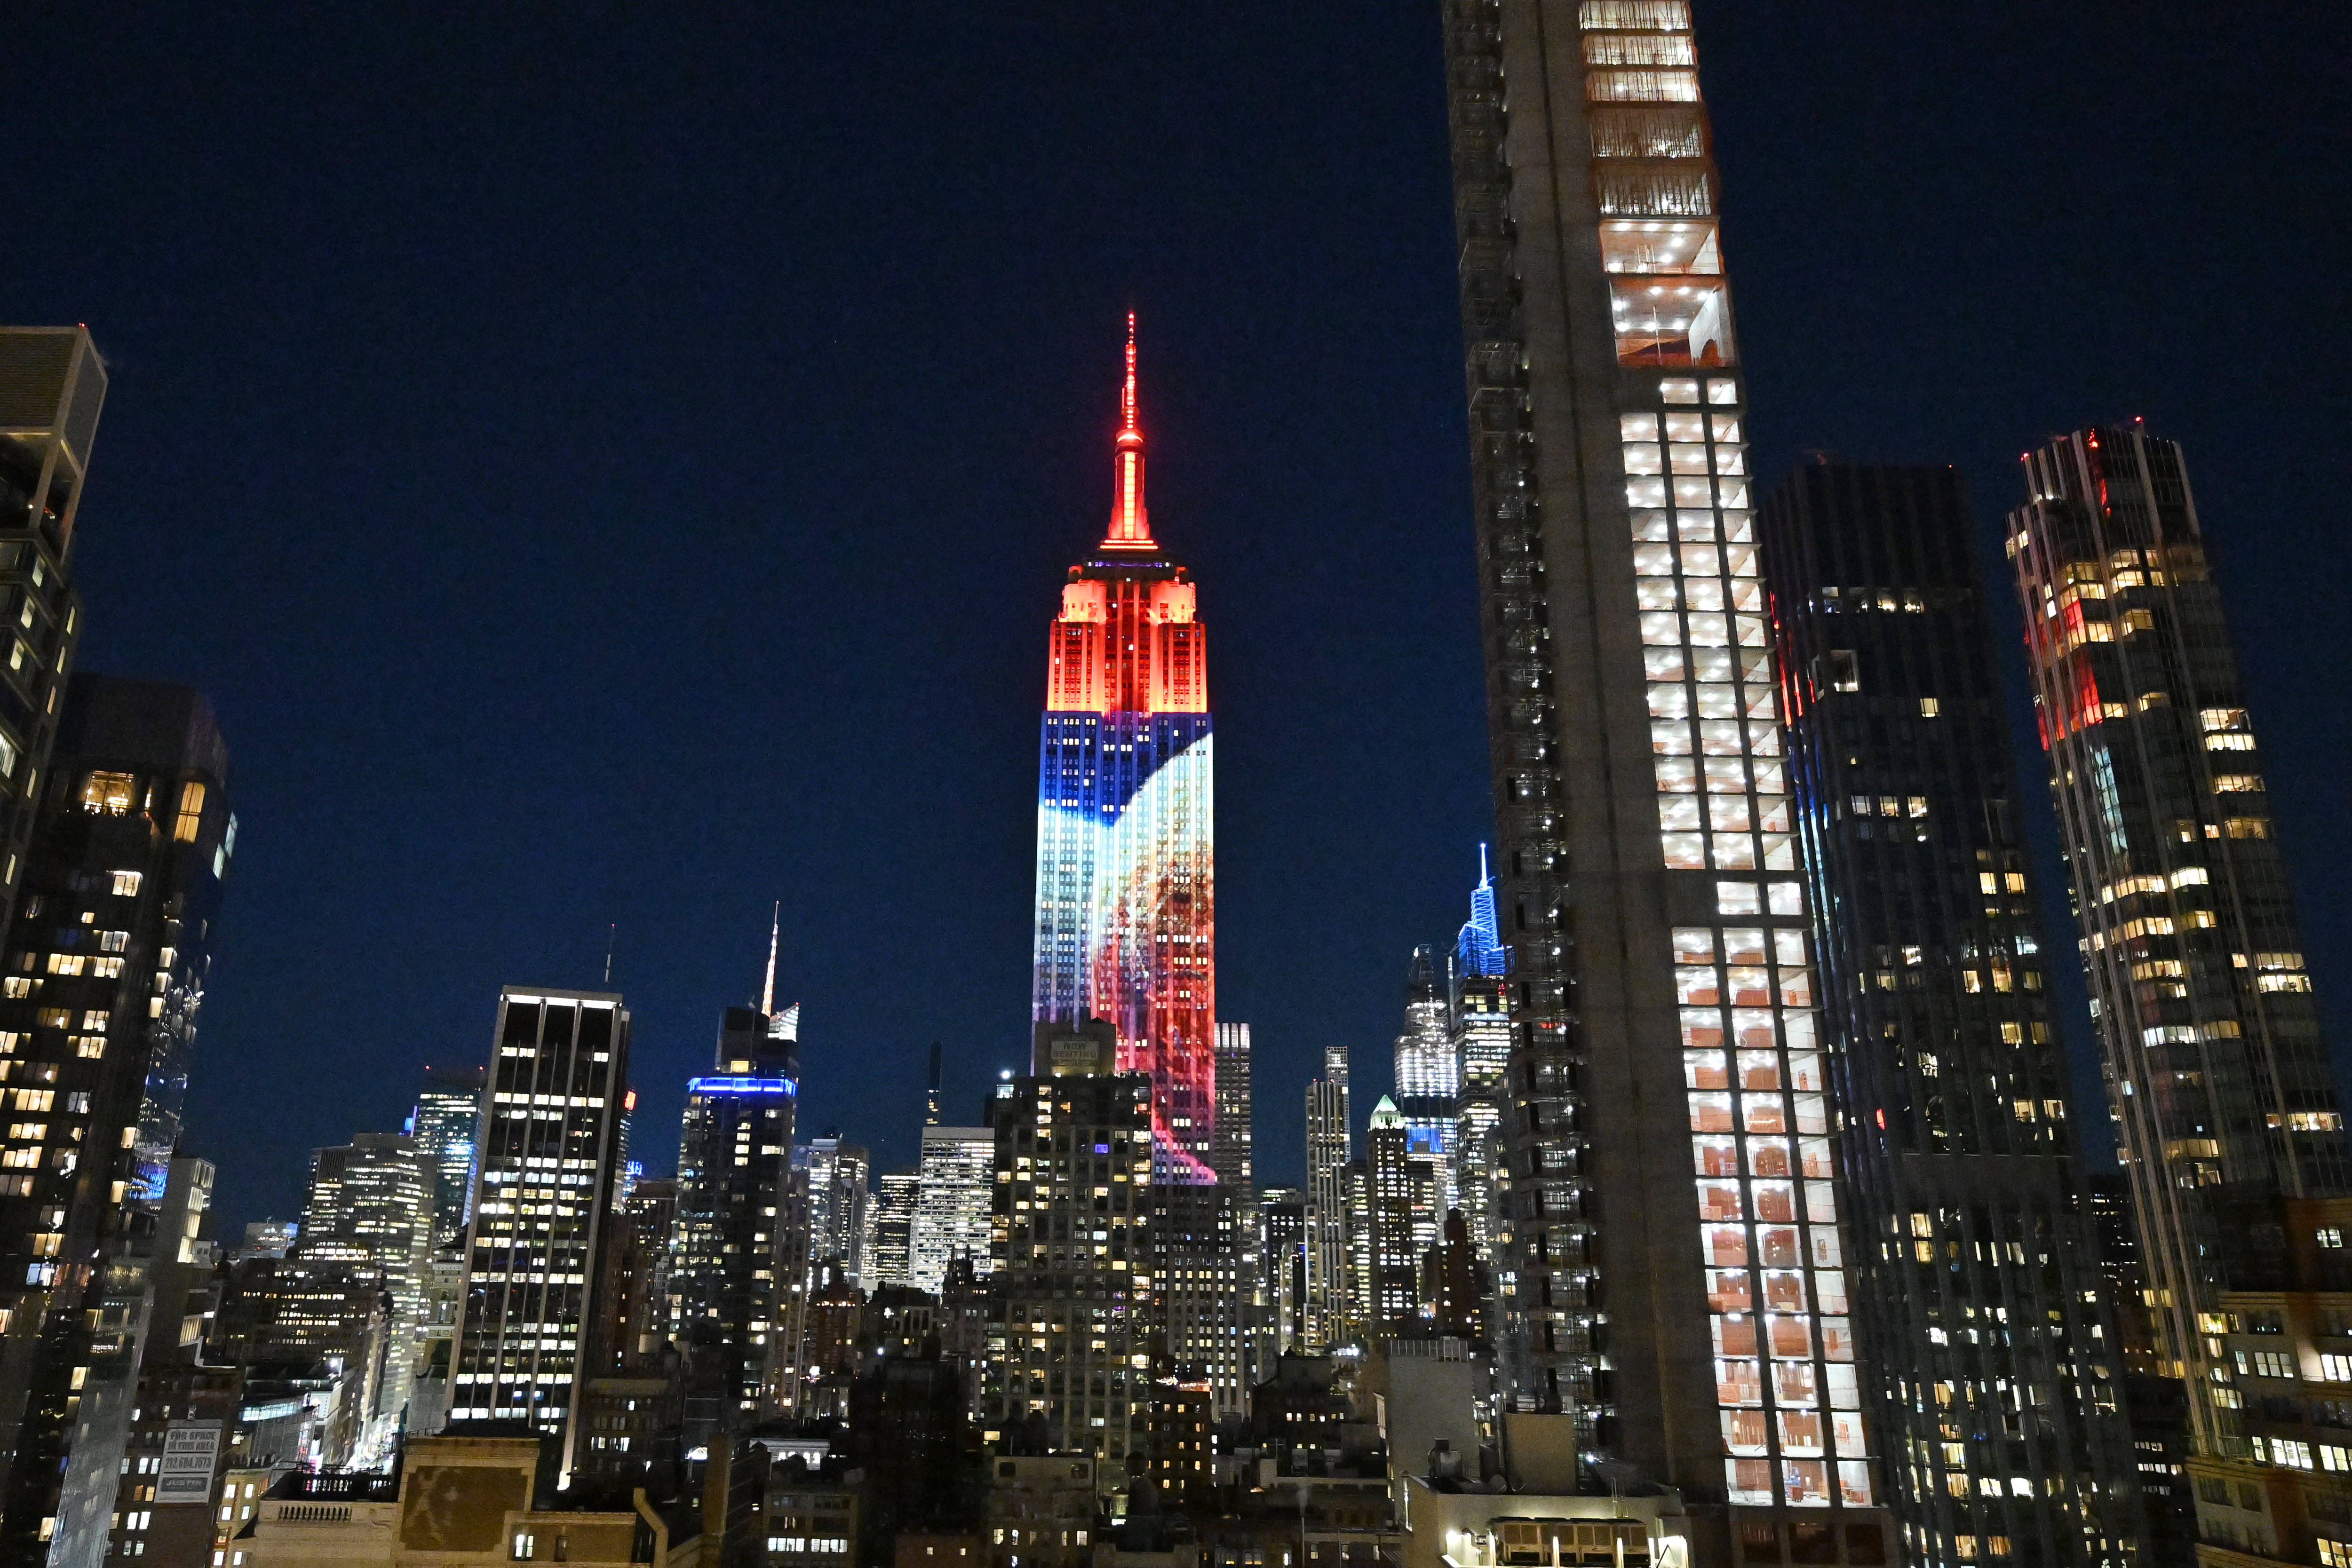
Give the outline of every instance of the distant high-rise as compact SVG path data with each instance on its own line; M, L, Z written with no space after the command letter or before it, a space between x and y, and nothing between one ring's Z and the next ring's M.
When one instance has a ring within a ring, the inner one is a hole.
M434 1163L412 1138L397 1134L359 1134L349 1145L314 1150L302 1223L301 1251L307 1260L348 1264L354 1277L382 1288L391 1302L388 1364L381 1379L374 1416L394 1418L407 1402L416 1375L432 1249Z
M865 1146L831 1133L811 1140L793 1155L809 1171L810 1261L839 1259L843 1274L851 1285L863 1285L864 1252L869 1201L870 1155Z
M875 1204L874 1250L870 1260L871 1282L875 1287L909 1284L913 1225L920 1190L920 1176L915 1172L893 1172L881 1175Z
M1244 1240L1243 1227L1255 1222L1255 1213L1244 1208L1240 1187L1173 1183L1153 1188L1149 1233L1153 1298L1150 1324L1160 1332L1165 1353L1176 1373L1191 1389L1206 1395L1216 1416L1244 1412L1247 1389L1246 1339L1255 1291L1243 1271L1256 1266L1255 1242Z
M183 686L81 674L71 680L24 872L0 995L0 1071L9 1118L0 1171L0 1452L9 1458L0 1507L0 1555L28 1559L46 1537L48 1563L94 1568L105 1552L150 1307L151 1270L236 827L226 793L226 753L205 697Z
M109 380L86 328L0 328L0 586L7 604L9 656L0 673L0 941L8 936L31 847L41 780L47 777L63 691L79 632L78 600L68 577L80 495ZM0 1432L11 1417L0 1414Z
M1216 1026L1216 1126L1211 1163L1218 1183L1236 1189L1236 1203L1247 1207L1255 1186L1252 1119L1252 1045L1249 1023L1219 1021Z
M1324 1075L1307 1085L1306 1117L1307 1181L1305 1249L1307 1298L1304 1338L1312 1349L1328 1352L1345 1343L1352 1333L1355 1318L1349 1251L1349 1167L1352 1155L1348 1059L1344 1048L1326 1048Z
M693 1365L681 1441L688 1451L709 1446L716 1435L747 1430L772 1413L792 1353L785 1319L808 1262L787 1220L799 1077L795 1042L772 1030L771 1016L752 1009L730 1007L722 1014L711 1073L689 1080L681 1140L676 1218L668 1281L675 1330Z
M1017 1079L995 1117L994 1276L991 1282L982 1426L1000 1434L1013 1422L1043 1417L1048 1450L1120 1458L1145 1446L1150 1404L1148 1352L1155 1285L1148 1238L1156 1129L1150 1074L1118 1071L1120 1044L1107 1019L1074 1025L1037 1024L1031 1074Z
M1509 1184L1508 1156L1503 1132L1512 1034L1510 982L1491 953L1481 958L1475 951L1466 957L1457 951L1456 964L1487 963L1491 968L1457 967L1453 982L1449 1019L1449 1041L1459 1080L1454 1145L1454 1206L1462 1211L1474 1256L1491 1270L1498 1252ZM1491 915L1491 890L1482 878L1481 889ZM1475 914L1465 935L1478 927Z
M1455 949L1455 973L1459 976L1502 976L1507 971L1508 949L1502 942L1498 929L1492 877L1487 863L1487 845L1480 845L1481 876L1472 894L1472 915L1460 930Z
M1883 1449L1912 1458L1887 1469L1914 1562L1958 1563L1967 1543L2004 1558L2120 1567L2141 1531L2126 1432L2116 1410L2121 1363L2104 1312L2063 1052L2053 1039L2008 738L1965 495L1957 469L1811 464L1789 476L1757 518L1787 695L1788 769L1807 851L1828 1058L1843 1116L1832 1137L1747 1138L1743 1153L1753 1171L1810 1195L1842 1164L1854 1233L1887 1239L1851 1257L1844 1298L1829 1297L1832 1275L1815 1278L1824 1313L1875 1302L1855 1317L1865 1409ZM2006 1441L2016 1410L1939 1395L1959 1388L2037 1388L2032 1442ZM1730 1176L1742 1166L1739 1140L1722 1134L1700 1144L1701 1175ZM1743 1051L1694 1082L1742 1091L1748 1058ZM1998 1335L1965 1332L1994 1301L2017 1327ZM1768 1272L1755 1309L1770 1321L1787 1284ZM1790 956L1802 957L1802 933L1775 932Z
M1109 1020L1118 1032L1121 1069L1152 1074L1157 1180L1204 1184L1213 1180L1215 1090L1212 738L1205 675L1205 636L1188 570L1168 559L1151 536L1144 497L1144 436L1139 423L1133 319L1130 316L1111 520L1095 558L1070 569L1053 630L1042 736L1035 893L1034 1020L1067 1026L1093 1017Z
M1403 1023L1394 1044L1395 1110L1412 1131L1415 1149L1431 1159L1438 1181L1441 1209L1455 1203L1454 1186L1461 1074L1459 1059L1451 1037L1449 1003L1433 947L1419 946L1414 949L1408 967Z
M1419 1281L1422 1258L1439 1240L1437 1153L1385 1095L1370 1113L1367 1134L1368 1209L1372 1280L1367 1326L1371 1333L1391 1333L1418 1317L1421 1297Z
M478 1160L479 1197L467 1238L467 1263L450 1390L449 1422L522 1420L560 1439L559 1473L568 1477L585 1454L577 1390L599 1363L588 1333L594 1321L615 1181L618 1127L628 1063L630 1015L617 994L509 986L501 991Z
M2189 1385L2192 1441L2200 1458L2254 1459L2264 1443L2213 1328L2240 1254L2283 1223L2284 1199L2342 1196L2352 1187L2339 1105L2262 771L2263 766L2179 447L2134 426L2091 428L2055 440L2025 459L2029 500L2011 515L2008 542L2084 962L2152 1299L2157 1360Z
M1307 1197L1304 1188L1267 1187L1258 1193L1260 1291L1267 1309L1261 1322L1262 1337L1252 1376L1255 1384L1271 1378L1280 1353L1305 1348L1307 1308Z
M1496 926L1509 951L1515 1035L1505 1131L1512 1176L1497 1273L1504 1286L1499 1369L1511 1401L1573 1415L1585 1460L1679 1490L1692 1511L1696 1561L1761 1563L1892 1548L1861 1423L1851 1316L1834 1311L1850 1247L1831 1190L1794 1209L1776 1177L1705 1176L1705 1152L1717 1139L1818 1137L1830 1124L1803 940L1808 922L1781 747L1768 613L1753 547L1744 383L1718 220L1720 191L1686 0L1594 0L1575 9L1526 0L1445 0L1443 10L1496 842ZM1769 1280L1790 1300L1764 1343L1746 1340ZM1738 1051L1742 1089L1703 1089Z
M475 1158L485 1072L481 1068L462 1070L428 1068L409 1123L409 1131L430 1166L433 1182L433 1246L446 1246L461 1238L471 1215Z
M950 1265L959 1257L971 1259L975 1275L985 1277L992 1269L990 1218L994 1192L995 1133L989 1127L927 1126L923 1132L917 1197L911 1234L908 1282L929 1293L941 1294Z

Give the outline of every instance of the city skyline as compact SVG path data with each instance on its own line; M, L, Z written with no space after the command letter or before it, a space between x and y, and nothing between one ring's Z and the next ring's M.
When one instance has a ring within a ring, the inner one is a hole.
M489 1028L487 998L507 980L593 987L611 921L620 921L614 982L639 1009L640 1147L661 1161L713 1007L749 998L758 903L785 898L784 990L808 1002L809 1039L851 1061L851 1038L893 1067L880 1094L862 1097L813 1061L808 1125L841 1127L874 1149L877 1169L911 1165L919 1122L920 1051L945 1037L950 1063L946 1121L972 1116L989 1077L1018 1061L1018 981L965 982L983 966L950 958L940 1021L860 1014L844 908L864 895L878 844L934 853L1034 785L1017 764L1034 682L1034 623L1006 608L1066 562L1066 539L1099 511L1100 343L1114 321L1139 308L1153 333L1164 505L1186 517L1188 550L1202 579L1216 583L1224 757L1228 1016L1252 1019L1259 1052L1260 1143L1266 1183L1297 1184L1297 1087L1335 1041L1350 1047L1367 1106L1383 1081L1396 971L1456 924L1467 847L1487 837L1460 476L1443 134L1428 109L1433 28L1422 14L1336 54L1309 18L1283 23L1267 51L1287 78L1313 60L1399 120L1393 132L1342 109L1335 89L1301 107L1344 114L1349 152L1382 166L1379 197L1363 216L1322 198L1299 217L1244 203L1318 259L1265 305L1177 275L1131 221L1055 272L1081 292L1042 311L1033 291L951 322L923 307L908 325L962 397L921 392L927 447L963 476L913 505L845 512L875 537L927 513L954 536L953 569L908 562L887 580L773 538L838 508L856 488L841 482L750 488L723 464L705 552L746 579L693 657L649 661L604 695L640 712L663 702L742 718L654 730L656 755L588 777L590 818L621 853L698 888L689 914L648 873L601 869L562 884L577 929L476 882L471 864L530 867L551 858L530 821L569 774L587 695L571 680L520 663L523 696L450 724L418 726L405 703L352 701L355 656L371 677L388 656L453 695L474 695L475 671L513 663L514 644L463 640L418 663L405 617L436 626L444 589L498 593L551 572L573 593L631 621L714 598L710 583L657 570L645 593L563 562L516 476L544 473L555 416L510 381L470 405L527 437L471 504L512 523L499 554L421 542L414 585L394 581L385 609L352 615L357 560L341 538L417 501L409 479L377 492L359 471L324 461L353 390L413 376L416 363L364 336L366 354L305 360L344 326L411 297L415 277L361 245L332 302L288 294L286 271L266 268L249 285L216 282L227 242L219 228L162 209L138 209L198 258L178 276L205 306L175 315L129 260L137 248L90 243L112 223L72 203L10 263L13 315L26 320L82 320L124 373L111 390L84 507L76 584L92 613L80 660L88 667L183 679L205 688L238 747L246 808L238 877L224 923L216 1005L191 1081L196 1152L220 1161L224 1226L297 1210L303 1150L397 1126L422 1061L456 1062ZM1809 100L1787 128L1766 123L1774 40L1751 18L1708 18L1708 97L1733 152L1728 239L1742 281L1742 339L1759 375L1758 465L1767 478L1808 445L1960 461L1990 528L2016 452L2087 419L2141 413L2193 452L2201 504L2227 524L2218 566L2267 751L2283 839L2318 842L2336 803L2334 740L2308 716L2326 711L2319 679L2288 656L2329 636L2289 522L2279 455L2295 449L2301 409L2326 406L2287 366L2282 382L2222 363L2221 327L2175 305L2185 284L2162 270L2120 274L2049 296L1936 259L1959 233L1888 187L1866 210L1851 192L1883 155L1917 163L1926 131L1898 117L1899 155L1846 148L1835 108ZM1839 338L1818 371L1792 347L1817 325L1803 294L1837 260L1808 261L1792 228L1859 227L1870 244L1897 241L1906 296L1946 299L1965 326L1896 319L1876 278L1832 274L1862 296L1840 317L1873 322L1888 361L1953 361L1955 346L1996 345L1941 399L1896 409L1897 388ZM771 690L885 601L899 626L957 627L974 650L971 680L1007 694L1000 703L948 704L946 643L925 632L901 656L862 632L846 643L868 663L856 713L888 715L878 757L826 740L802 763L765 737L815 736L837 714L776 706ZM242 407L279 423L299 505L266 494L232 531L210 528L184 478L199 405ZM1415 825L1391 873L1376 888L1351 875L1341 884L1348 924L1364 934L1307 931L1314 967L1350 1015L1327 1019L1288 996L1295 952L1275 966L1309 881L1276 852L1297 834L1309 866L1337 864L1341 834ZM954 946L982 955L992 976L1026 947L1027 822L985 827L957 878L1017 890L953 915ZM971 802L944 802L944 825L925 824L887 789L874 807L843 809L840 779L916 776L916 738L1013 760L975 762ZM1910 19L1874 42L1833 27L1819 46L1852 68L1909 49L1958 84L1988 69L1965 57L1978 39L1938 40ZM730 800L791 787L823 830L772 829L761 809L656 790L642 813L627 805L649 767L719 779ZM418 974L432 1001L404 994L357 1041L306 1022L333 992L398 969ZM1150 201L1190 199L1125 141L1086 152L1078 200L1112 174ZM2048 91L2001 152L2063 130L2095 150L2108 133L2086 103ZM1428 255L1350 272L1314 238L1414 233ZM2300 886L2306 946L2322 976L2342 966L2343 906ZM2159 93L2211 148L2188 157L2190 179L2209 179L2229 158L2234 121ZM332 206L291 240L305 258L350 250L369 231ZM1220 170L1289 111L1253 106L1199 155ZM1841 179L1799 188L1760 167L1801 145L1840 161ZM2116 322L2165 313L2175 324L2162 360L2109 340ZM105 169L121 154L91 120L68 107L65 144ZM1366 772L1286 750L1287 715L1318 716L1314 736ZM856 370L843 386L850 404L895 401L903 370ZM396 398L384 439L404 453L436 424ZM1256 68L1181 56L1242 102ZM1262 562L1311 549L1336 578L1264 576ZM2023 214L2018 248L2053 254L2072 230ZM531 162L514 177L544 212L561 210L550 168ZM1000 281L1003 256L1034 248L1034 231L991 240L981 277ZM308 179L257 183L289 212L320 199ZM2192 28L2150 45L2159 63L2200 57ZM1360 737L1368 718L1404 722L1385 758ZM405 865L362 841L415 823ZM1349 346L1363 322L1406 322L1377 351ZM759 396L755 362L730 346L728 381ZM1146 24L1112 40L1147 57L1166 41ZM1180 121L1166 105L1119 137L1166 135ZM802 343L772 318L755 321L743 341ZM798 616L789 664L763 638ZM370 905L345 921L323 914L367 886ZM236 1069L267 1053L283 1069L257 1082ZM966 612L968 594L1013 623L998 629ZM2000 388L2028 361L2037 367L2031 394ZM674 808L716 810L715 827L686 825ZM459 821L457 802L487 800L480 825ZM1976 330L1997 303L2008 339ZM201 597L223 607L191 618L173 608ZM1203 239L1229 252L1234 231L1211 224ZM322 947L283 943L277 933L300 926ZM352 1082L346 1096L316 1096L311 1085ZM1371 627L1367 604L1407 619ZM2321 1001L2338 1019L2344 1003L2322 981ZM245 1160L221 1160L231 1145L257 1141ZM351 1074L346 1051L385 1070ZM1454 706L1442 719L1421 711L1433 697ZM1357 48L1395 57L1371 72Z

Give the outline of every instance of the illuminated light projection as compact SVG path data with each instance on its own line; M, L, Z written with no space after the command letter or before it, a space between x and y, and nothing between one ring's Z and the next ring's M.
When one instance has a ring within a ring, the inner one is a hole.
M1134 317L1130 314L1112 516L1097 557L1070 569L1052 634L1041 745L1033 1018L1039 1022L1105 1019L1117 1030L1118 1069L1152 1075L1153 1180L1208 1186L1214 1131L1213 751L1205 679L1205 637L1187 570L1165 559L1150 534L1144 497L1144 437L1138 422Z

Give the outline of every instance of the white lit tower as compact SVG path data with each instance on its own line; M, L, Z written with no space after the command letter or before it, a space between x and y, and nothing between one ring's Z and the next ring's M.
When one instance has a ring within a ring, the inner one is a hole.
M1759 1151L1830 1127L1811 946L1747 474L1747 399L1720 215L1721 194L1686 0L1443 0L1496 831L1496 924L1510 950L1512 1030L1501 1367L1512 1400L1571 1416L1587 1464L1679 1490L1692 1511L1696 1561L1726 1563L1820 1532L1849 1552L1894 1550L1860 1407L1835 1183L1765 1176ZM1711 1176L1703 1159L1728 1136L1737 1168Z

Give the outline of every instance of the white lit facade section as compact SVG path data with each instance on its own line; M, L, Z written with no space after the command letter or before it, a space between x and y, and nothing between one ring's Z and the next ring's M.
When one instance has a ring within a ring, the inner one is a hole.
M992 1207L994 1181L994 1134L987 1127L925 1126L909 1246L908 1281L916 1288L938 1296L941 1291L950 1262L960 1257L970 1259L976 1276L992 1272Z
M1507 1183L1508 1166L1499 1131L1506 1093L1511 1038L1509 986L1504 977L1474 975L1457 980L1450 1039L1460 1079L1455 1134L1455 1206L1462 1209L1477 1260L1492 1269L1500 1263L1501 1198Z
M1630 110L1592 117L1602 257L1611 284L1620 366L1661 365L1645 408L1628 392L1619 430L1647 679L1663 864L1670 869L1720 872L1715 920L1673 931L1693 1152L1728 1495L1734 1505L1870 1506L1874 1495L1855 1369L1806 931L1765 922L1804 915L1767 614L1751 520L1743 402L1704 141L1697 117ZM1696 103L1699 93L1686 5L1619 2L1582 5L1587 96L1594 106Z

